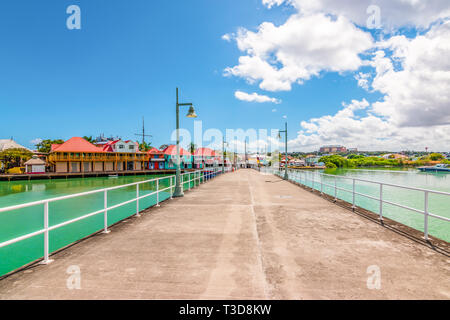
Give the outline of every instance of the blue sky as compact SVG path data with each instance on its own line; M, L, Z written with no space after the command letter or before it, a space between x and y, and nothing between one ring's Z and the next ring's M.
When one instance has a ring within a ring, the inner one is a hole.
M155 146L170 142L170 134L174 128L175 88L179 86L182 101L193 102L204 129L215 128L222 130L229 128L283 128L284 122L283 115L287 116L290 128L289 139L294 141L301 129L300 122L335 114L342 108L342 103L365 99L370 103L378 101L384 96L378 91L369 92L358 85L354 71L342 72L323 71L301 85L293 83L291 90L273 91L262 90L257 83L251 83L244 77L224 76L224 69L237 65L240 56L245 55L234 42L221 39L224 34L236 33L240 26L255 32L261 23L267 21L280 26L297 10L287 5L269 9L259 0L225 1L195 0L191 1L159 2L143 0L125 1L78 1L74 0L22 1L3 0L0 5L0 101L1 117L0 138L14 137L16 141L27 146L36 138L67 139L73 136L94 135L117 135L127 139L137 139L133 134L141 131L141 117L145 115L147 132L153 135L152 141ZM282 100L281 104L238 101L233 94L238 90L250 93L255 92ZM66 25L66 8L73 3L81 7L81 30L67 30ZM182 118L182 126L192 131L193 120ZM312 145L304 147L315 149Z

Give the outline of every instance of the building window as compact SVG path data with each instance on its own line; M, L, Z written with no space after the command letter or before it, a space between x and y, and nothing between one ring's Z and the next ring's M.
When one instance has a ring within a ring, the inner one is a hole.
M119 149L124 149L124 145L119 145Z
M130 150L134 150L134 145L130 145L129 148Z

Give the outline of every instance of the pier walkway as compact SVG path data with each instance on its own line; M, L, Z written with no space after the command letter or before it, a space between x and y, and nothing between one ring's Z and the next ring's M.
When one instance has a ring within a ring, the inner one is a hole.
M0 299L450 299L450 258L343 208L337 206L297 186L271 175L263 175L253 170L245 169L221 176L186 193L185 197L163 202L159 208L152 208L139 218L133 217L111 228L111 233L96 235L52 256L54 262L48 265L39 265L14 274L0 282ZM380 271L380 287L368 286L368 269ZM70 289L74 275L67 271L80 269L80 289Z

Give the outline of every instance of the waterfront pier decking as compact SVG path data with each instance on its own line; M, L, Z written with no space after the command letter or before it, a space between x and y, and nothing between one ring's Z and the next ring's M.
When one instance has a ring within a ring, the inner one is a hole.
M188 192L183 197L161 203L161 207L151 208L139 218L132 217L111 228L111 233L95 235L54 255L54 262L48 265L39 265L14 274L0 281L0 299L289 299L450 299L450 258L408 238L385 228L348 210L337 206L293 184L271 175L263 175L253 170L240 170L219 177ZM371 265L380 269L381 289L368 289L367 282L372 275L366 272ZM73 275L71 266L79 266L81 289L68 289L67 285Z

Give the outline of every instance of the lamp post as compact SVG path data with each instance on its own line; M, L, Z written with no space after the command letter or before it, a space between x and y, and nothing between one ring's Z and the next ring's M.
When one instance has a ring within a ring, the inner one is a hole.
M279 138L281 138L280 133L285 133L285 167L284 180L288 180L287 167L288 162L287 153L287 137L288 133L287 126L287 122L285 122L285 130L279 130L279 135L278 133Z
M222 173L226 172L225 171L225 151L226 153L225 147L227 143L226 144L225 139L223 136L222 153Z
M176 88L176 146L177 156L176 163L176 182L173 197L184 197L183 188L181 184L180 152L180 148L179 144L180 142L179 127L179 110L180 106L189 106L189 110L187 116L189 118L195 118L197 117L192 103L179 103L178 88Z
M247 167L247 138L245 138L245 150L244 155L245 153L244 163L246 169Z

